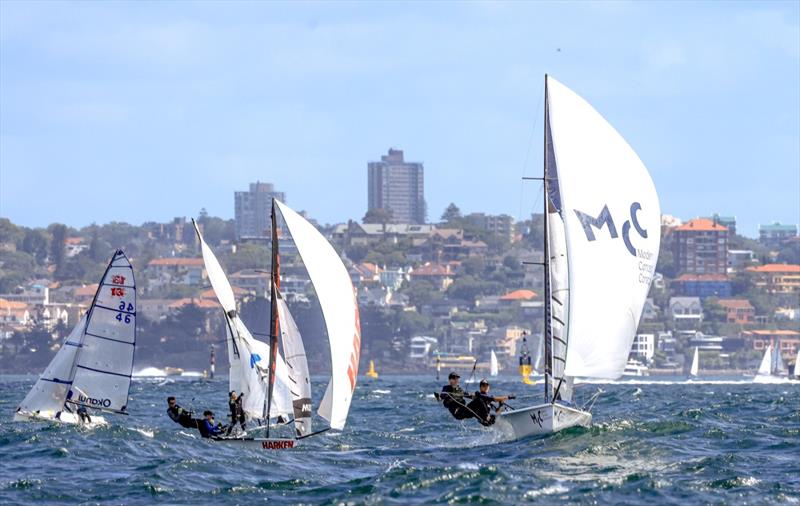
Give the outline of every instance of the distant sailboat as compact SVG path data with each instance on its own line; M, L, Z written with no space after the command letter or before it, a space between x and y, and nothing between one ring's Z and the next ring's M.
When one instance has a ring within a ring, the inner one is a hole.
M122 250L116 250L106 269L90 307L64 341L60 349L15 412L14 421L42 420L72 424L83 424L77 410L87 409L90 420L84 424L94 426L107 424L105 419L93 413L97 411L126 415L136 341L136 288L132 266Z
M490 363L490 376L494 377L498 376L499 372L499 366L497 357L494 351L495 350L491 350Z
M370 359L369 370L364 374L368 377L373 379L377 379L379 375L375 369L374 361Z
M551 433L573 426L591 425L591 413L573 406L573 377L615 379L623 373L654 272L660 245L660 210L656 190L647 169L632 149L612 126L582 98L554 79L545 76L544 176L544 308L545 320L544 343L544 396L542 404L499 413L494 427L514 438Z
M779 351L774 350L772 343L766 347L765 352L756 375L754 379L754 383L783 383L791 381L788 377L788 372L783 360Z
M693 359L689 373L692 378L697 378L699 371L699 348L695 347Z

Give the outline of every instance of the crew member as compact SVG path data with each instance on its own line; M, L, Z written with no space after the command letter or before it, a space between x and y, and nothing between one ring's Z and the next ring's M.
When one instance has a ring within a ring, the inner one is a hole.
M212 411L208 410L203 412L204 418L199 422L197 427L202 437L207 438L216 437L222 435L223 431L222 425L215 422Z
M242 431L245 431L245 414L242 405L244 394L237 396L235 391L231 391L229 395L230 423L226 435L230 435L237 422L239 422Z
M472 397L464 391L459 384L460 377L456 372L451 372L448 377L448 384L443 387L439 397L443 404L456 419L463 420L474 416L467 407L464 399Z
M76 412L78 416L80 423L85 423L90 424L92 420L90 416L87 411L86 407L84 405L80 405L77 410Z
M171 396L167 398L168 406L167 412L169 417L176 423L180 424L183 428L198 428L198 420L192 418L192 412L188 411L177 405L175 397Z
M516 397L512 395L506 396L491 396L489 393L490 384L486 379L482 379L479 384L479 391L476 391L471 402L467 406L471 415L475 416L481 424L486 426L494 424L495 420L495 415L490 413L493 407L496 412L500 412L504 403L508 400ZM500 403L498 406L494 406L494 402Z

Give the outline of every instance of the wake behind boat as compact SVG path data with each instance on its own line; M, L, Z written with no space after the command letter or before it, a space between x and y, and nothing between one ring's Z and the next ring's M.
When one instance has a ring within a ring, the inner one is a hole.
M548 434L574 426L590 426L592 413L573 404L573 378L616 379L623 373L654 272L660 244L660 208L654 185L643 163L616 130L586 101L556 80L545 76L544 173L542 179L544 188L544 284L545 317L544 348L544 396L542 404L498 413L493 427L511 438Z
M36 420L93 426L106 425L105 418L94 413L102 412L126 415L136 341L136 288L132 266L122 250L117 250L112 257L100 282L90 307L64 341L60 349L15 412L14 421L29 421Z

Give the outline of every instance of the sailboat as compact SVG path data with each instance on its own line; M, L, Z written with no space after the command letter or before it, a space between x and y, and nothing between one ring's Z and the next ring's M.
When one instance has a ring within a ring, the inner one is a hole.
M105 417L95 414L99 412L126 415L136 341L136 288L132 266L122 250L117 250L112 257L100 282L90 307L63 342L60 349L16 410L13 421L39 420L89 426L107 425ZM81 417L78 410L86 410L88 418Z
M774 350L772 343L766 349L755 378L753 380L754 383L783 383L791 381L788 377L788 372L779 351Z
M355 387L360 355L360 323L355 291L347 271L335 250L313 225L283 203L273 199L271 216L272 222L271 302L270 309L270 343L260 343L267 354L246 354L252 343L243 340L245 354L240 356L239 366L242 370L253 369L258 371L258 379L265 396L262 413L265 419L287 411L293 415L295 430L294 438L270 438L270 425L266 424L266 438L247 437L227 438L221 440L237 442L267 450L287 449L295 447L297 441L332 429L340 430L344 428ZM280 263L277 218L277 212L281 214L315 289L325 321L330 346L332 366L330 379L317 413L330 424L327 428L311 432L311 414L312 410L310 376L301 336L281 292L280 283ZM217 262L217 281L224 280L228 290L222 290L222 298L216 282L211 282L228 316L235 313L232 291ZM202 241L204 259L207 267L214 255ZM266 370L252 366L265 358L269 358ZM279 344L283 346L283 359L278 353ZM288 406L282 403L286 402L285 392L289 393Z
M375 368L374 361L370 359L369 370L364 374L368 377L373 379L377 379L379 375L378 374Z
M596 379L618 379L623 373L655 269L660 243L660 208L654 184L645 166L624 139L589 103L555 79L545 76L544 173L541 178L544 188L544 390L541 404L498 413L494 428L513 438L552 433L573 426L590 426L592 418L590 411L576 406L573 401L573 379L577 377Z
M696 379L698 377L699 369L699 348L695 346L694 354L689 374L692 379Z
M499 372L499 366L497 357L494 351L495 350L491 350L490 363L490 376L494 377L498 376Z

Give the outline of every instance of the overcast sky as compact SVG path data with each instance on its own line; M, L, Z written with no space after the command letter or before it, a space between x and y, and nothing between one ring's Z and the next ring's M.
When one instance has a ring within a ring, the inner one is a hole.
M522 217L541 207L535 184L519 182L521 176L541 173L543 76L546 71L587 99L627 139L651 171L660 196L662 212L686 219L715 212L737 216L740 232L755 236L759 222L800 222L800 2L460 3L92 2L82 3L1 1L0 6L0 215L22 225L39 226L58 221L75 226L112 221L165 221L177 216L194 216L204 206L213 216L233 217L233 192L257 180L272 182L287 194L288 203L324 223L362 217L367 207L367 161L378 159L390 146L405 150L407 159L425 163L425 190L430 219L437 219L451 200L466 212L478 210Z

